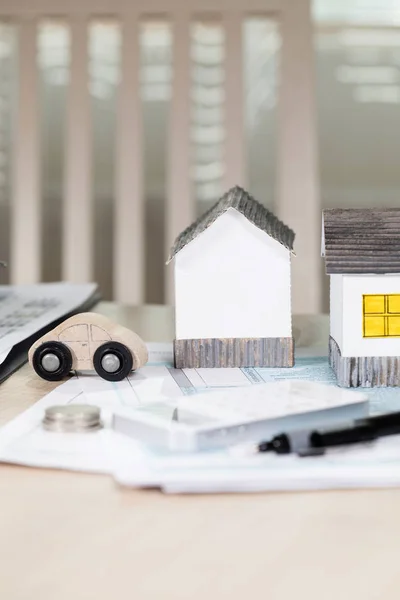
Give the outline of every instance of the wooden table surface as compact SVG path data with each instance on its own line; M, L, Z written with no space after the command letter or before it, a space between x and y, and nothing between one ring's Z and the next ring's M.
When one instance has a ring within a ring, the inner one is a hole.
M397 600L400 596L400 490L195 496L165 496L157 491L134 491L119 489L110 477L1 465L0 470L0 600L7 600L148 600L242 600L246 598L324 600ZM165 341L173 338L172 311L166 307L121 308L110 304L101 304L100 311L134 328L148 341ZM41 381L25 366L0 387L0 424L4 423L38 400L51 386ZM314 321L310 331L326 333L326 320Z

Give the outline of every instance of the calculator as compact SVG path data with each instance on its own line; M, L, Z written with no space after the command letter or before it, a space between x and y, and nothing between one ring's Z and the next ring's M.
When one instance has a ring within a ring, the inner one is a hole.
M150 402L139 406L119 409L113 414L113 429L152 446L160 447L175 452L189 452L214 449L251 440L260 441L266 437L286 431L319 427L348 422L368 416L368 399L364 393L342 389L336 386L292 379L237 388L230 388L156 402Z

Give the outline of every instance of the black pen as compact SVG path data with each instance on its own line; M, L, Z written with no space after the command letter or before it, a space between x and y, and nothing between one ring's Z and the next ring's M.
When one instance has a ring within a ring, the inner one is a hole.
M380 437L391 435L400 434L400 412L395 412L353 421L350 426L336 429L327 430L327 429L307 431L303 430L284 433L274 436L271 440L262 442L257 445L257 452L274 452L278 454L298 453L301 456L319 455L324 453L326 448L372 441Z

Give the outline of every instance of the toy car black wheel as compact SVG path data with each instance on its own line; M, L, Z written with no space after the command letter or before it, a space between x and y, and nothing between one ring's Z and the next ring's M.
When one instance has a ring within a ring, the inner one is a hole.
M93 362L94 368L99 376L108 381L120 381L129 375L133 368L133 358L129 349L124 345L118 342L107 342L99 347L95 352L93 356Z
M61 380L67 376L71 370L73 361L70 349L62 343L54 341L55 342L46 342L39 346L35 351L32 358L32 365L36 373L42 378L49 381L57 381Z

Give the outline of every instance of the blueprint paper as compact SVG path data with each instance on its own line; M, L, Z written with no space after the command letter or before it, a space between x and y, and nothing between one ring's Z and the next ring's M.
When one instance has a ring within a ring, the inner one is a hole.
M137 453L142 455L144 451L143 447L126 437L111 431L111 417L114 410L119 407L135 407L145 402L182 396L184 393L170 373L172 357L172 344L148 344L149 352L149 364L121 382L115 383L106 381L94 374L78 374L61 385L0 429L0 461L31 466L56 468L92 472L110 473L110 458L117 454L131 457ZM52 404L89 403L100 407L104 426L101 430L83 434L64 434L44 431L41 424L46 408ZM129 452L119 452L120 447L124 449L129 446Z
M145 403L188 396L200 392L218 390L223 386L232 387L247 386L267 380L279 379L279 369L272 377L262 369L193 369L179 370L173 368L172 344L153 344L149 343L149 364L120 382L116 383L106 381L94 374L78 374L57 388L12 421L0 429L0 461L27 465L99 472L110 472L109 456L118 456L118 464L123 457L141 456L153 456L152 451L126 437L112 432L110 426L112 413L119 408L134 408ZM105 428L99 431L88 434L60 434L44 431L40 425L46 408L53 404L88 403L101 407ZM121 454L118 448L130 446L130 452Z
M251 386L256 383L289 379L302 379L335 385L335 379L326 356L306 356L306 350L296 360L296 366L292 369L245 368L241 369L174 369L172 365L172 344L149 344L149 364L122 382L116 383L108 382L92 374L79 374L69 380L0 429L0 461L42 467L49 467L91 472L114 473L119 484L137 487L158 485L169 492L253 491L273 489L310 489L328 487L358 487L376 485L396 485L400 483L400 443L397 437L379 441L373 450L366 448L351 449L351 454L339 452L332 456L316 459L298 459L294 457L258 456L241 456L231 449L184 456L170 455L155 451L127 437L111 431L110 425L112 412L121 406L134 408L140 404L191 395L206 391L219 390L223 387ZM47 405L72 403L91 403L101 407L104 429L88 434L61 434L44 431L40 425ZM375 388L364 391L370 399L370 411L374 413L397 410L400 405L400 389Z
M48 394L37 403L0 429L0 461L26 465L100 472L110 472L109 455L116 456L120 447L131 447L127 457L136 456L153 455L139 444L111 431L111 415L119 408L134 408L146 403L176 398L206 390L220 389L222 383L234 386L251 385L259 380L254 375L238 369L232 369L230 375L226 372L217 377L215 370L208 369L190 370L185 372L172 368L172 345L149 343L149 364L120 382L108 382L93 373L85 374L78 374ZM41 424L47 406L69 403L88 403L101 407L104 426L102 430L88 434L59 434L43 430ZM199 380L201 384L196 388L194 384Z

